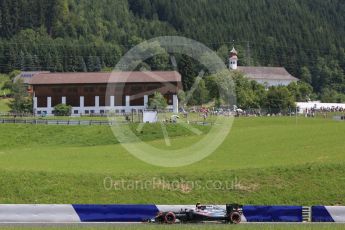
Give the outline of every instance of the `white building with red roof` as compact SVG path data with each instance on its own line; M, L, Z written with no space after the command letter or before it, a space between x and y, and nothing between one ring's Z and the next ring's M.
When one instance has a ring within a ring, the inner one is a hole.
M278 85L286 86L293 82L297 82L299 80L293 76L283 67L268 67L246 66L238 66L238 53L234 47L230 52L229 59L229 69L239 71L243 73L249 80L255 81L266 86L266 88L273 86L280 86Z
M45 72L36 74L31 77L30 82L31 91L33 95L33 112L37 115L52 115L55 106L59 104L64 104L72 106L72 115L76 115L105 114L109 112L120 113L141 112L147 108L150 97L156 92L160 92L165 98L168 105L167 109L170 109L173 113L178 113L178 98L177 96L178 90L182 89L181 76L177 71L134 71L132 72L102 72L86 73L82 72L76 73L53 73Z

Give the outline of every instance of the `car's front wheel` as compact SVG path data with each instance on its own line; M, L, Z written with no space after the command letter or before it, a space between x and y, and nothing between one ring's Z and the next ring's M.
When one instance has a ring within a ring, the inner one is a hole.
M174 224L176 221L176 215L172 212L168 212L164 217L165 223L170 224Z

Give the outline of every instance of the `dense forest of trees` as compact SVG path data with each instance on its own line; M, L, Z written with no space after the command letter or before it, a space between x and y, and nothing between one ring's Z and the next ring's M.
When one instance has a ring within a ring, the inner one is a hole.
M239 52L241 65L284 66L293 75L312 85L315 91L324 97L345 94L345 2L341 0L200 0L193 1L177 0L18 0L0 0L0 72L9 72L15 69L26 70L71 71L98 71L114 67L121 56L129 49L143 40L162 35L182 35L202 42L216 51L225 60L229 50L234 42ZM193 83L189 75L194 74L191 60L183 56L178 59L186 69L179 68L183 73L185 88ZM164 69L172 68L167 58Z

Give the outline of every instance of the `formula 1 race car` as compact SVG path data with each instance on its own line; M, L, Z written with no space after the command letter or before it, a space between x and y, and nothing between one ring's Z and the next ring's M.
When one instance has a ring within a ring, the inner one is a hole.
M179 222L182 223L188 223L209 222L214 221L226 223L237 224L241 223L242 210L242 206L237 204L227 204L225 209L216 205L200 205L200 203L197 203L195 209L182 209L179 211L175 211L159 212L158 215L150 222L171 224Z

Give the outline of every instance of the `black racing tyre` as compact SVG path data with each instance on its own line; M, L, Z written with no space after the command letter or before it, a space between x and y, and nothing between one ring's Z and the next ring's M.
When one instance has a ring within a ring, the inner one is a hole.
M164 223L165 221L165 217L163 213L164 212L158 212L155 218L155 221L158 223Z
M166 224L174 224L176 221L176 216L173 212L169 212L165 214L164 219Z
M235 224L239 224L241 221L241 214L239 212L235 211L234 211L230 213L229 217L230 223Z

